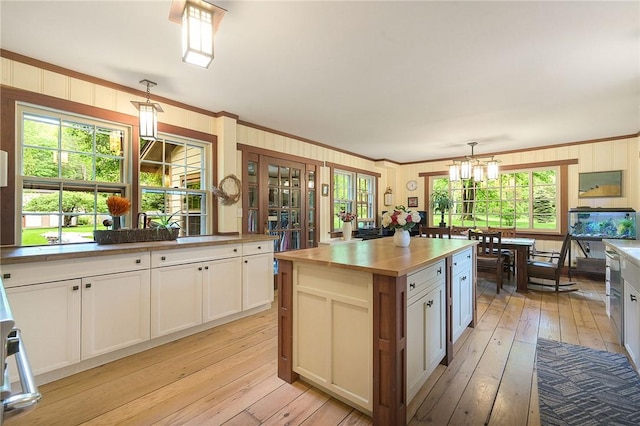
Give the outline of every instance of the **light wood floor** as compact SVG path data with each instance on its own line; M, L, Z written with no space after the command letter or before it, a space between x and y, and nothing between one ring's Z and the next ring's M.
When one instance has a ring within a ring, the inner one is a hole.
M277 323L275 305L271 310L42 386L43 401L33 412L7 420L6 425L106 425L119 424L142 425L154 424L227 425L370 425L370 418L317 390L299 382L289 385L276 377ZM408 409L412 425L425 424L538 425L537 388L534 364L536 341L538 337L587 346L598 349L624 353L624 349L615 342L604 307L604 283L579 278L580 292L559 294L544 292L515 293L513 283L507 283L500 295L495 295L495 283L480 279L478 293L478 326L474 329L467 329L454 348L456 355L450 367L439 366Z

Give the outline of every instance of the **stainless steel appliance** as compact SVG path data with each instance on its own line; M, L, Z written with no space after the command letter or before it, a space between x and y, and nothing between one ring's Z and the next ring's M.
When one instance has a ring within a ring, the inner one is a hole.
M624 304L623 295L623 285L622 281L619 254L612 250L608 249L605 251L606 257L606 273L609 284L609 305L611 322L613 323L614 332L618 338L619 343L622 344L624 340L623 319L623 308Z
M15 328L15 324L1 279L0 280L0 336L1 340L0 365L4 367L4 372L0 376L0 397L2 401L3 408L0 412L0 426L6 418L30 410L40 401L41 397L33 377L26 351L21 339L19 329ZM9 356L14 356L22 391L12 395L11 382L6 361Z

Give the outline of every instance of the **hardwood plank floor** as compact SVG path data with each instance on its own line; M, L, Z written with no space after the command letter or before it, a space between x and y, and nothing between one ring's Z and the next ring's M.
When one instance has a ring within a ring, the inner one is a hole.
M41 386L44 401L32 412L7 420L6 425L226 425L371 425L371 418L303 383L288 384L278 379L276 373L277 318L275 302L271 310L225 325ZM558 294L547 291L533 291L523 295L515 292L514 280L506 282L500 295L495 295L495 284L480 274L477 296L479 321L475 329L468 328L454 345L455 358L450 366L439 365L407 409L411 425L437 424L539 425L535 351L537 337L553 339L608 351L626 353L617 343L604 308L604 282L578 278L580 291Z

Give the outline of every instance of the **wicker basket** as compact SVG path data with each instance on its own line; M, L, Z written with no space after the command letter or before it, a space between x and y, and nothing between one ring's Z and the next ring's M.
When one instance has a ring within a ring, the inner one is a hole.
M115 244L141 242L166 241L176 240L180 230L176 228L166 229L168 228L156 228L152 229L130 229L108 230L94 230L94 240L99 244Z

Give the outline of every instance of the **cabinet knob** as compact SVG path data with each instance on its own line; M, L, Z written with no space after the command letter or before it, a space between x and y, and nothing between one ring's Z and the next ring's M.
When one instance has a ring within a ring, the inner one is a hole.
M3 279L9 279L11 278L11 274L10 273L6 273L4 274L3 275Z
M431 307L432 306L434 302L433 300L430 300L426 303L427 307Z
M162 256L161 259L163 261L167 260L166 259L166 256Z
M142 263L141 262L141 259L136 259L135 263L138 264Z
M74 285L72 288L73 291L77 291L79 290L79 286L78 285Z
M85 286L86 289L91 288L92 284L91 283L87 283Z
M466 275L462 277L461 280L464 281L468 278L467 277Z
M236 247L235 249L234 247L233 252L237 252L238 251Z
M440 266L437 271L438 274L441 274L442 273L442 269Z
M248 264L248 260L244 260L245 265L247 262Z
M258 246L257 249L260 250L261 250L261 246Z
M202 271L203 268L202 267L198 267L198 270L201 271Z
M415 289L416 284L414 283L410 283L410 289Z
M633 302L637 301L637 297L635 295L631 294L630 295L630 300Z
M471 255L467 255L467 258L470 259L471 257Z
M204 269L207 270L210 268L207 266L206 265Z

